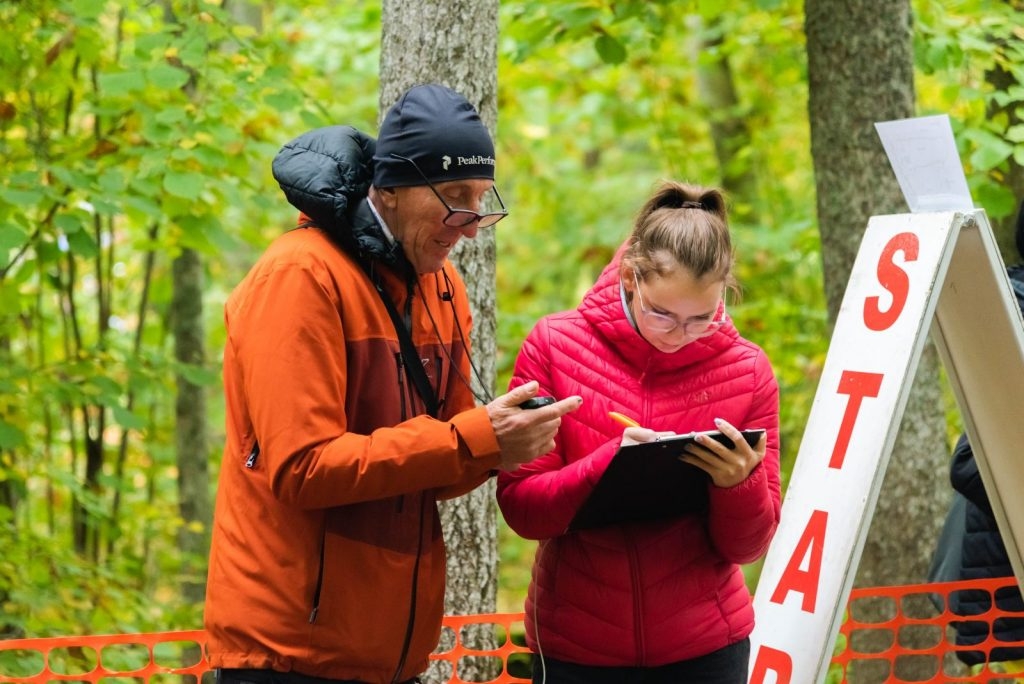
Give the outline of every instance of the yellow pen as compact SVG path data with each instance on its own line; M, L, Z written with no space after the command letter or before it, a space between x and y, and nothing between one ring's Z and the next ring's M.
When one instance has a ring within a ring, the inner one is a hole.
M621 413L612 411L613 412L609 412L609 416L614 420L626 427L642 427L638 422Z

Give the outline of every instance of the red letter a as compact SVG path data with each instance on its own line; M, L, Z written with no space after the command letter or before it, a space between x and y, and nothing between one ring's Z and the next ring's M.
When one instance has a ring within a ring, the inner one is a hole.
M795 591L803 594L802 611L809 613L814 613L821 568L824 541L827 524L827 512L816 510L812 515L770 600L781 605L790 591ZM801 570L800 566L809 553L809 557L807 570Z

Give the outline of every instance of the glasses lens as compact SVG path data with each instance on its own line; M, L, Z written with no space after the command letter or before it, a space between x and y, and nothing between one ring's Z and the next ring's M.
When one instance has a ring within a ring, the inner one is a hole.
M507 215L503 213L489 213L481 216L479 224L479 228L486 228L492 226Z
M713 322L691 321L684 326L684 330L685 334L691 337L704 337L714 332L718 328L718 323Z
M641 310L646 318L647 325L652 331L666 333L675 330L679 325L675 319L655 312Z
M481 215L467 210L450 210L449 215L444 219L444 224L450 227L461 228L468 226L473 223L478 221L478 228L486 228L492 226L507 215L503 213L490 213Z
M444 220L444 224L450 227L462 228L471 224L481 218L477 213L466 210L451 209Z
M718 330L724 324L725 314L723 310L722 316L719 320L703 321L691 321L686 323L684 330L688 336L696 338L709 336Z

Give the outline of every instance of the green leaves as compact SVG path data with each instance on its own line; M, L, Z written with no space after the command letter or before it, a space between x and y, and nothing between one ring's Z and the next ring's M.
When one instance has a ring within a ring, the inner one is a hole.
M134 71L127 72L105 73L100 74L97 79L101 93L114 97L125 97L141 91L146 87L146 81L143 73Z
M46 195L43 191L36 189L21 188L0 186L0 200L8 204L23 207L35 205L41 202Z
M925 77L917 82L924 111L948 111L953 119L957 141L976 203L984 208L997 225L1015 211L1014 195L1024 196L1024 187L1016 180L1024 163L1023 133L1020 113L1024 98L1024 36L1020 33L1021 13L1014 3L969 3L955 11L946 3L931 0L921 3L915 18L915 54L918 67Z
M22 446L25 441L25 435L23 431L16 426L0 419L0 451L4 451L16 449Z
M204 175L194 172L182 172L168 171L164 177L163 186L164 190L174 196L189 200L195 200L199 198L200 193L203 189L206 179Z
M975 146L969 160L972 167L978 171L990 171L1008 159L1014 152L1015 146L1002 135L990 130L979 128L965 131L964 138L973 142Z
M167 90L177 90L184 86L189 80L189 75L185 70L165 64L156 64L147 71L147 81L157 88Z
M28 237L27 231L12 222L5 222L0 225L0 255L6 255L9 251L21 248L25 243ZM4 264L0 262L0 267Z
M613 37L607 34L601 34L595 41L595 48L604 63L609 64L620 64L624 62L627 55L625 46L619 41Z
M270 160L281 143L312 121L324 126L333 85L323 80L316 88L296 77L295 51L280 32L298 30L269 17L267 31L241 25L214 3L110 3L103 0L61 0L55 3L9 3L1 13L15 41L0 42L0 259L0 487L16 495L18 514L0 506L0 595L7 625L23 625L38 632L194 627L195 607L155 608L146 594L177 592L183 560L174 539L181 521L167 511L178 498L173 474L176 379L215 391L221 373L217 363L176 365L168 329L173 259L188 247L209 255L211 349L222 335L219 301L266 241L262 230L278 231L288 213L270 176ZM359 105L367 122L377 113L371 73L352 74L360 93L346 97L343 106ZM8 535L8 520L54 521L37 539L26 528ZM305 12L307 5L284 2L278 13ZM360 15L331 7L316 11L343 13L347 25ZM211 425L221 423L219 402L212 401ZM88 560L102 550L104 563ZM357 45L356 39L331 43Z

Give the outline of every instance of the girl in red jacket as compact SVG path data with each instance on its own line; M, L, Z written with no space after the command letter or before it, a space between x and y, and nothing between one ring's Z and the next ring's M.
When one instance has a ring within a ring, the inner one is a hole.
M528 645L534 650L534 682L549 684L621 682L739 684L746 681L753 610L740 566L763 556L779 523L778 386L768 358L758 346L740 336L726 313L726 292L738 289L732 272L733 254L723 195L717 190L666 181L641 209L631 235L576 309L546 316L532 329L516 361L511 387L538 380L541 394L584 397L581 409L562 418L554 450L513 472L498 476L498 501L506 521L519 535L539 542L525 608ZM734 441L733 449L703 437L681 457L707 485L698 488L699 496L680 507L692 512L579 529L572 522L621 445L654 440L667 434L718 429ZM739 434L745 428L764 428L765 434L751 447ZM608 413L623 413L644 427L622 427Z

